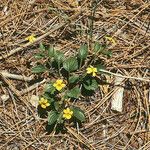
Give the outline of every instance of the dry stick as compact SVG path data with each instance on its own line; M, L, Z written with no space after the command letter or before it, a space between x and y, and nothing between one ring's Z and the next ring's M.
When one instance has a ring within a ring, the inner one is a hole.
M23 95L33 90L39 86L39 85L43 84L48 80L44 79L40 82L36 83L29 87L25 89L24 89L18 93L20 93L20 95Z
M148 141L146 144L143 145L142 147L140 147L138 150L148 150L148 148L150 148L150 141ZM148 146L147 148L146 146ZM146 147L146 148L145 148Z
M139 116L139 118L137 115L138 119L139 120L137 120L134 132L131 136L129 140L125 146L124 146L123 150L126 150L128 146L134 137L135 134L133 134L137 131L140 124L142 114L142 110L141 107L142 109L142 104L140 100L140 95L137 89L135 88L133 89L135 90L137 97L139 109L138 107L139 111L138 110Z
M150 44L148 44L148 45L144 47L139 51L136 52L130 56L127 60L127 61L132 59L133 58L134 58L141 54L141 52L145 51L144 50L149 48L150 46Z
M29 106L26 101L22 98L18 90L16 90L14 86L1 74L0 73L0 77L3 79L4 83L6 83L13 93L23 102L32 113L34 117L34 112L33 111Z
M44 34L39 37L32 43L29 42L23 45L22 46L12 50L7 54L0 57L0 61L1 60L10 56L17 52L19 52L23 50L25 48L32 45L32 44L37 42L44 38L55 31L59 29L68 23L63 23L61 24L53 29L54 30L51 30Z
M12 74L4 70L0 70L0 74L2 74L5 78L9 78L14 79L26 81L31 81L32 80L34 76L32 75L28 77L21 75Z
M29 87L20 91L19 92L16 88L15 92L16 90L18 94L22 96L23 95L33 90L39 86L40 85L45 83L46 81L46 79L44 79L40 82L36 83ZM9 95L5 95L3 96L8 96L7 99L8 100L10 98ZM1 96L1 98L2 98L2 97Z
M93 107L89 110L86 110L88 111L84 114L87 114L91 112L92 115L102 104L103 104L115 93L117 89L114 90L113 88L104 98L100 99L98 103Z
M69 18L67 22L63 23L62 23L53 29L49 31L48 31L44 34L37 38L36 39L33 43L31 43L29 42L23 45L22 46L12 50L7 54L0 57L0 61L1 60L10 56L17 52L19 52L23 50L25 48L32 45L33 44L39 41L47 36L57 30L61 28L71 22L71 20L73 20L80 15L81 11L81 9L79 9L79 11L74 15Z
M144 5L144 8L143 8L135 15L124 25L119 29L116 31L112 37L116 36L120 34L122 29L126 27L130 22L133 22L133 19L138 15L145 9L148 7L149 7L150 4L148 4Z
M27 129L25 128L23 129L21 130L23 131L19 131L15 134L17 135L15 135L10 139L6 140L8 141L6 142L2 145L1 144L0 149L4 148L8 143L12 141L19 135ZM32 126L31 124L29 127ZM44 134L45 134L45 133L44 132Z
M150 82L150 80L148 79L135 77L125 76L119 74L113 73L112 72L101 69L100 68L100 72L106 73L116 76L123 78L132 79L143 81L148 82Z
M69 132L79 140L79 142L80 142L90 149L95 150L97 150L86 140L88 139L85 139L71 129L72 128L66 127L68 131Z

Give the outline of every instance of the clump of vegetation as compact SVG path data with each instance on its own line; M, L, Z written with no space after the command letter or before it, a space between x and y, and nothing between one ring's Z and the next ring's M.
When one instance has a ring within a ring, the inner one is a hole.
M53 127L54 130L58 126L65 127L66 123L77 123L81 124L86 121L86 117L84 111L79 107L77 107L73 104L74 100L82 99L87 94L92 91L94 91L98 89L100 70L104 65L98 56L101 54L105 55L110 56L111 52L110 51L106 51L106 47L102 46L100 43L96 42L93 47L93 53L89 52L87 44L82 44L79 49L78 53L73 56L66 58L63 52L57 50L52 46L49 47L45 46L41 43L40 46L40 52L34 56L36 58L42 60L42 59L46 60L43 64L39 64L32 68L32 72L42 74L40 73L48 72L50 77L51 81L47 83L47 84L42 95L40 95L39 104L39 114L42 118L43 112L48 119L48 125Z

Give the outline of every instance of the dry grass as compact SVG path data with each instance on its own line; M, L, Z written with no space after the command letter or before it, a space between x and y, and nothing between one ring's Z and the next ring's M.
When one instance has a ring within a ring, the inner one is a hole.
M70 150L77 149L81 150L85 149L108 150L134 150L138 149L142 150L146 150L150 149L150 87L148 82L133 79L129 79L131 87L127 87L127 78L124 82L126 84L123 101L123 113L113 112L110 108L111 97L114 92L113 80L115 76L107 77L108 81L112 83L111 86L101 85L100 90L94 97L87 97L86 101L80 100L74 105L79 105L85 110L87 118L81 129L74 129L68 125L66 134L61 134L55 135L52 133L48 135L45 131L45 126L46 122L38 117L36 109L30 103L30 97L34 94L38 94L42 93L43 85L45 81L37 86L34 85L30 92L23 90L36 83L34 81L30 82L26 81L14 80L6 78L1 73L0 90L0 95L8 95L9 98L0 97L0 150L21 150L26 149L31 150L38 149L49 150L53 149ZM1 0L0 3L0 64L0 70L5 70L13 74L28 76L32 75L30 69L35 63L34 55L38 48L38 43L41 41L47 44L52 44L59 49L65 52L66 55L71 55L76 52L81 43L86 42L92 42L87 33L90 22L91 8L91 1L87 0L81 0L80 7L73 6L65 1L57 0L5 0ZM93 41L98 40L105 43L104 36L109 35L116 38L117 44L108 48L113 51L113 55L110 59L102 57L106 65L106 69L112 72L119 73L125 76L131 76L143 78L150 79L150 4L149 0L104 0L99 2L94 19L93 32ZM38 38L36 42L32 44L26 44L24 39L33 32ZM45 74L41 79L48 78ZM71 0L66 1L71 2Z

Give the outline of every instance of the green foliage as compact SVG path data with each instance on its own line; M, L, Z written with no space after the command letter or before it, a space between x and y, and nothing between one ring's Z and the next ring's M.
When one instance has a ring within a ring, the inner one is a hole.
M104 48L99 42L95 42L94 48L94 52L97 53L101 52L105 49Z
M73 116L80 121L83 122L85 121L85 114L84 113L81 109L77 107L73 107L72 109L73 113Z
M105 70L105 66L101 64L97 65L96 66L97 70L99 73L101 69Z
M89 79L84 82L83 85L86 90L93 90L93 91L97 89L98 88L98 84L96 80L94 79L89 78Z
M60 115L56 112L58 111L50 111L48 114L48 125L50 125L54 124L57 120L59 116Z
M45 92L43 95L44 99L45 97L49 102L50 103L54 102L54 100L49 93Z
M70 77L69 78L69 83L74 83L78 81L79 80L79 76L75 75L74 75Z
M80 88L76 87L74 87L74 88L67 92L67 96L71 98L79 98L79 97L81 93L81 92Z
M54 104L54 108L55 106L56 111L59 111L59 106L60 108L59 103L60 102L55 101Z
M109 56L107 57L112 57L112 51L108 50L109 51L104 50L106 51L102 51L102 54Z
M76 58L75 57L71 57L67 59L63 62L63 67L66 71L70 72L74 71L78 69L78 62Z
M45 90L43 91L48 92L51 94L54 94L55 90L56 91L55 87L51 84L47 84L45 87Z
M47 49L48 53L49 58L50 57L54 57L55 53L54 47L52 46L51 46Z
M72 100L77 99L84 100L84 96L89 96L89 93L95 94L92 92L98 89L98 76L101 76L101 69L105 69L104 64L101 59L96 56L100 55L104 55L108 56L108 58L112 56L112 51L106 50L106 46L104 46L98 42L94 42L93 53L88 54L88 45L86 44L81 45L76 55L72 57L66 58L63 52L57 50L52 46L48 47L41 43L40 44L40 51L35 56L36 59L41 62L44 60L44 64L38 65L32 68L32 73L43 73L46 71L49 75L51 82L47 83L44 89L44 93L41 96L41 100L39 103L43 109L42 108L42 113L46 116L48 121L48 125L52 127L56 130L57 126L61 126L61 129L69 123L76 121L81 123L85 121L85 116L84 111L77 107L72 107ZM92 69L97 69L97 71L93 71ZM44 116L41 113L40 116ZM44 109L46 111L43 113ZM87 69L88 67L88 73Z
M37 59L41 59L45 57L45 54L41 53L37 53L39 54L35 54L34 57Z
M40 64L41 65L38 65L32 68L32 73L42 73L46 71L47 69L44 65Z
M45 51L46 50L45 46L41 43L40 44L40 49L41 51Z
M88 48L87 44L83 44L85 45L81 45L78 53L78 56L81 60L86 59L86 58L88 54Z
M55 51L54 54L54 60L59 64L63 62L64 58L64 54L63 53L59 51Z

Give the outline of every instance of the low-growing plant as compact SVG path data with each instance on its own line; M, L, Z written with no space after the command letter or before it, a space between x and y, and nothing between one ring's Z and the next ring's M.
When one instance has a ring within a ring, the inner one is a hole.
M77 53L73 56L66 58L63 52L57 50L52 46L49 47L45 46L41 43L40 45L40 49L39 53L35 55L35 58L42 60L39 62L44 62L43 64L39 64L31 69L33 73L40 73L48 72L51 80L52 81L48 82L44 90L44 93L40 96L39 103L39 115L42 117L44 113L48 120L48 125L52 127L56 130L57 126L64 127L68 123L72 123L70 122L76 123L76 122L80 123L80 124L86 120L85 112L79 107L74 106L73 101L80 99L82 100L83 96L87 96L89 92L93 92L98 89L100 70L104 66L101 60L98 56L102 54L110 56L110 52L106 51L106 47L97 42L96 41L93 47L93 52L89 52L87 44L82 44L79 49Z

